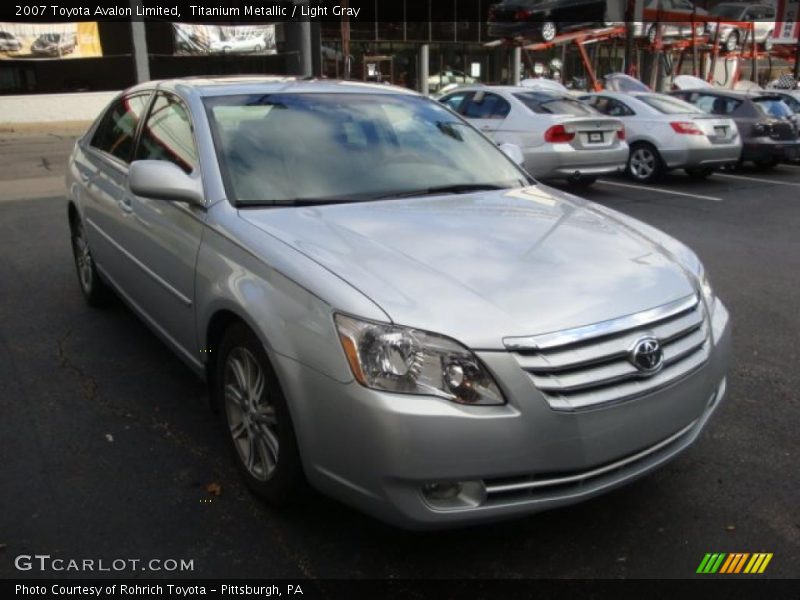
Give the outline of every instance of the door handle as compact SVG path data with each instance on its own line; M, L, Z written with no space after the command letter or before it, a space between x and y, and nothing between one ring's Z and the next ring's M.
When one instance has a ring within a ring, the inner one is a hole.
M126 195L122 197L120 201L120 205L122 210L129 213L133 211L132 201L130 197Z
M79 176L80 176L81 181L85 184L89 186L91 178L89 174L85 172L80 172Z

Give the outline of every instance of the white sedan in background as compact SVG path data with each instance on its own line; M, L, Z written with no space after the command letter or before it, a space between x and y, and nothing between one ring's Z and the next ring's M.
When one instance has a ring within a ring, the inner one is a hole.
M624 171L628 157L628 146L625 140L625 128L620 120L608 117L570 96L561 92L510 86L474 86L460 88L438 99L499 144L512 144L521 148L524 158L524 166L529 173L538 179L563 179L579 185L591 185L600 175Z
M261 53L267 46L265 39L263 37L251 36L240 38L231 38L223 40L215 40L211 42L210 48L211 52L228 54L229 53ZM273 53L276 51L272 50L268 53Z
M602 113L620 119L624 122L630 149L627 171L628 175L639 182L649 183L659 178L664 172L674 169L684 169L688 175L700 178L707 177L716 169L737 163L742 152L742 143L735 120L725 117L709 115L688 103L673 97L652 92L623 93L619 92L598 92L581 97L585 102Z

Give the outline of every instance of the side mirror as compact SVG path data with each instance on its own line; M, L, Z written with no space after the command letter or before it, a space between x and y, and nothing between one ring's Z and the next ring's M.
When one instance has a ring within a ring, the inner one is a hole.
M524 157L523 153L521 149L518 145L509 143L504 143L499 146L500 150L510 158L517 164L521 166L524 164Z
M199 178L194 178L187 174L176 165L170 162L154 160L140 160L132 162L129 169L129 183L132 194L148 198L170 201L184 201L204 206L204 200L201 182Z

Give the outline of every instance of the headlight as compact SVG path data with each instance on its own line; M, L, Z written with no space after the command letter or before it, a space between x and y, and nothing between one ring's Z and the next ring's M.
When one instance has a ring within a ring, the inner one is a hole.
M703 268L699 276L700 287L706 304L710 312L713 312L715 300L713 289L709 278L705 270Z
M348 362L357 381L368 388L399 393L430 395L469 405L500 405L505 403L503 396L493 379L474 354L454 340L424 331L387 324L363 321L336 314L335 322Z

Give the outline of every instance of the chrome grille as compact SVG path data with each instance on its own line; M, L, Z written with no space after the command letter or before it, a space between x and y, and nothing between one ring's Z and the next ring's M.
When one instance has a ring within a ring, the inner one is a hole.
M618 319L565 331L523 338L505 338L504 342L522 368L545 397L553 409L571 411L629 399L652 392L669 385L697 370L707 361L709 353L708 340L709 330L702 303L695 294L667 305ZM642 373L630 360L631 349L643 337L654 337L660 342L663 352L663 367L655 374Z

